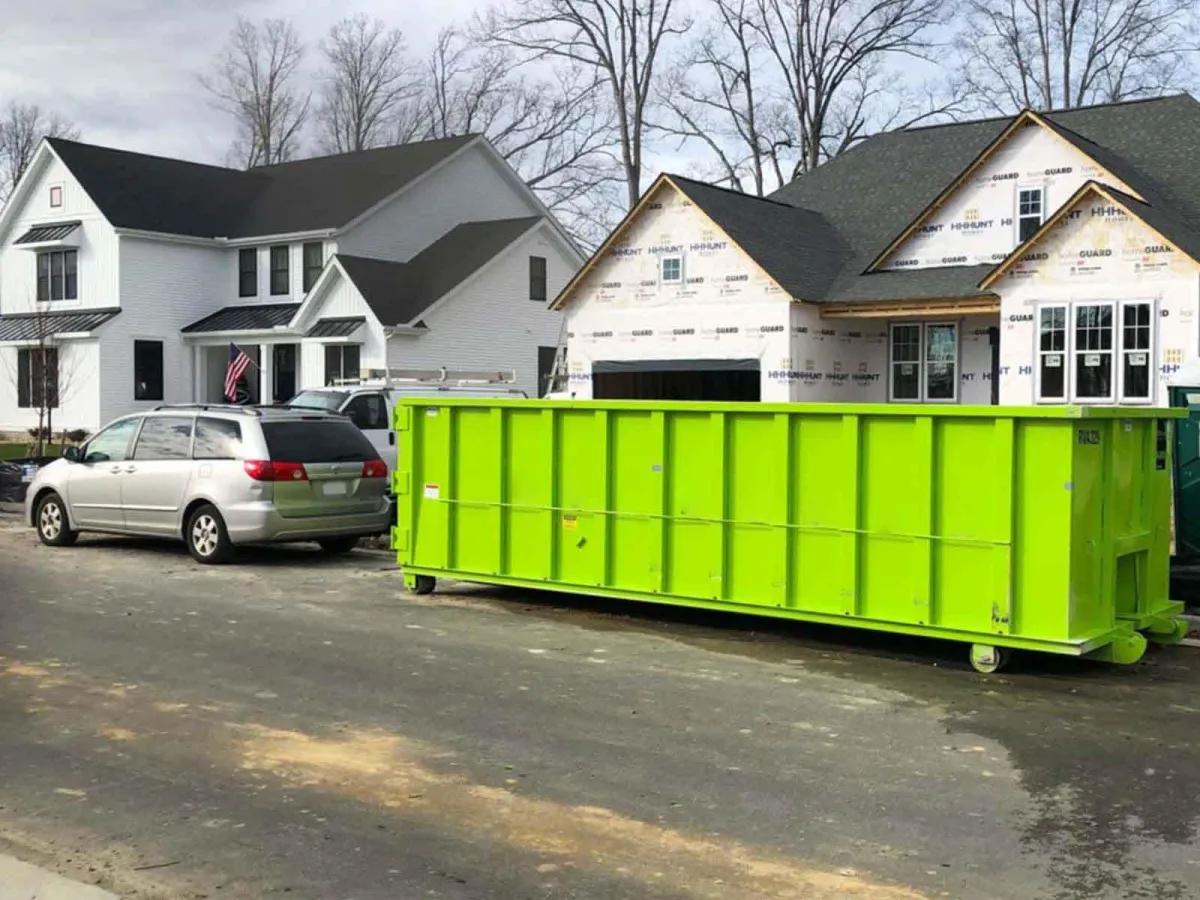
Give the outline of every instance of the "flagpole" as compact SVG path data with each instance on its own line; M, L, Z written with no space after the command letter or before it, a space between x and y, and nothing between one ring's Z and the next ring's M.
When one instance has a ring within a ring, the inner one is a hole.
M262 370L258 363L257 363L247 354L246 354L249 364L259 371L261 375ZM245 352L236 342L230 341L231 345L233 346L241 353Z

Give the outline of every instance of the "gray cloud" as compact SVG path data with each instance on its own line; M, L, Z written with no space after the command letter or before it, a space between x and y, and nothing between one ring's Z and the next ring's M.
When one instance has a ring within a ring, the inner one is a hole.
M223 44L236 17L287 16L294 21L315 54L315 42L338 19L359 11L380 16L405 30L414 51L427 46L437 28L465 18L479 4L470 0L439 0L423 10L396 0L95 0L52 0L52 13L47 15L47 6L6 0L0 37L0 103L13 99L40 104L73 119L89 142L209 162L221 162L232 135L227 117L213 107L196 78Z

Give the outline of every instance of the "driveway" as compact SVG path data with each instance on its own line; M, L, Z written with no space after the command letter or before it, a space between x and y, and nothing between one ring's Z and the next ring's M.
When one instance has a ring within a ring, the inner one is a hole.
M475 589L412 598L386 555L360 553L335 561L298 547L256 551L235 567L199 568L175 545L86 538L71 551L45 549L24 529L0 527L0 850L129 898L595 898L782 900L960 898L1200 898L1200 650L1163 648L1129 669L1036 657L1003 678L976 675L958 646L619 603Z

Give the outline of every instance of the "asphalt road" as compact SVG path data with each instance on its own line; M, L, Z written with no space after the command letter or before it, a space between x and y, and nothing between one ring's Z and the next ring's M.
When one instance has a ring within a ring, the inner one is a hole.
M88 538L71 551L42 548L27 530L0 527L0 851L131 898L311 898L321 900L528 898L800 900L934 898L1200 898L1200 649L1163 648L1132 669L1033 658L1005 677L982 678L967 667L962 647L617 603L479 591L408 597L387 557L362 553L334 562L297 548L258 551L230 568L198 568L177 546Z

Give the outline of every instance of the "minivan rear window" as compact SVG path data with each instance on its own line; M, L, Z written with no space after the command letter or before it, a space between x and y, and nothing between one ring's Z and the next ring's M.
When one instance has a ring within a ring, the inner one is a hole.
M360 430L347 420L322 420L312 421L264 422L261 426L271 460L304 463L359 461L379 458L378 452Z

